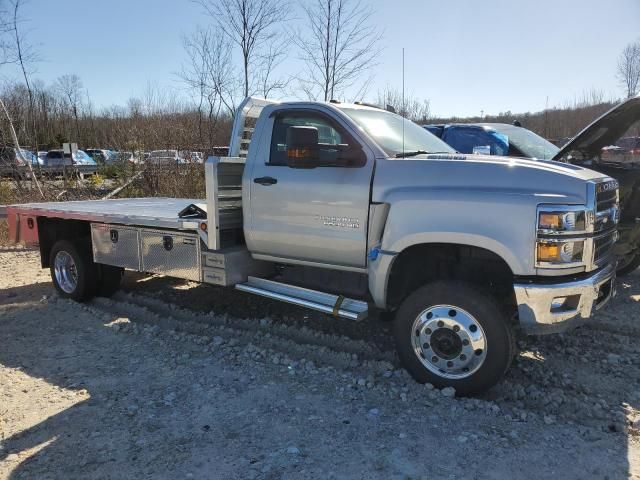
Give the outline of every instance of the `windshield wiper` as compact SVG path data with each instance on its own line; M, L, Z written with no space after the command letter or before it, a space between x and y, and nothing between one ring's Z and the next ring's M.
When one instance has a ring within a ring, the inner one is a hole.
M400 158L417 156L418 155L431 153L424 150L415 150L413 151L402 152L395 155L395 158Z

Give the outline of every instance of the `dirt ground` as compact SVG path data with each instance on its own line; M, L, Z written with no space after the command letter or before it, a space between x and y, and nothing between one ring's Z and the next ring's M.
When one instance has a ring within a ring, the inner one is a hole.
M619 297L586 326L569 334L520 340L521 354L503 382L480 399L451 398L449 391L415 384L399 366L388 336L389 324L375 317L359 324L336 320L230 290L138 274L127 274L124 289L112 299L96 299L84 306L56 297L46 270L40 270L38 252L0 246L0 478L20 479L77 478L311 479L324 478L387 479L640 478L640 273L619 282Z

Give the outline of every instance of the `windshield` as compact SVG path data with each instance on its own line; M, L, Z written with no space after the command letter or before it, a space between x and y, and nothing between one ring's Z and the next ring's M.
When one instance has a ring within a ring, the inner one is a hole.
M350 117L363 130L392 158L404 152L408 153L422 151L428 153L456 153L453 149L434 135L412 121L407 120L396 114L381 110L375 110L351 108L343 108L342 111ZM403 121L404 123L404 140L403 137Z
M88 160L92 160L89 156L88 154L81 150L77 150L76 154L76 159L85 161Z
M33 163L37 163L37 157L31 152L27 150L21 149L21 152L22 154L25 158Z
M492 125L490 127L500 133L507 136L509 144L519 150L525 157L539 159L550 160L558 153L559 148L535 133L525 128L506 125L502 126Z

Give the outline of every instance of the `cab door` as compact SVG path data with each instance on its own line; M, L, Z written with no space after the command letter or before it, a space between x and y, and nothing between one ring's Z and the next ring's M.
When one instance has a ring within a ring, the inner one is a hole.
M328 112L305 108L295 109L289 108L275 111L268 120L264 134L271 141L262 141L244 186L250 188L250 204L245 206L245 235L248 247L253 254L292 263L304 262L326 266L360 268L366 267L367 234L370 188L374 161L373 154L348 123ZM290 168L287 164L287 129L292 126L308 126L318 129L319 156L334 154L338 146L348 150L359 150L362 154L360 165L351 167L327 166L306 169Z

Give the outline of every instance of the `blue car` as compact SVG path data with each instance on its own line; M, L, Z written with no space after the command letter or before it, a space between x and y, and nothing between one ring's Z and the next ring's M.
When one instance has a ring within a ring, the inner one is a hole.
M95 160L85 152L82 150L77 150L74 157L74 163L77 165L88 165L97 166L97 164Z

